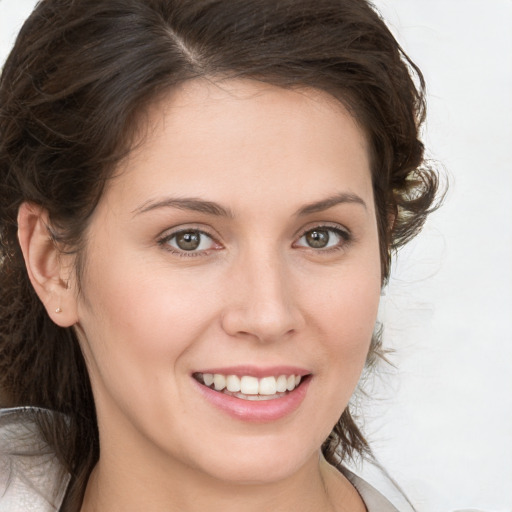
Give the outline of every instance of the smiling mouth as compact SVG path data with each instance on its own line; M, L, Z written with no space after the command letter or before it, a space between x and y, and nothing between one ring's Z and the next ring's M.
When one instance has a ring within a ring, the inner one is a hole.
M271 376L260 378L248 375L241 376L205 373L194 373L193 378L203 385L215 391L244 400L253 401L259 401L279 399L286 396L300 386L303 381L309 377L309 375L305 376L295 375L287 375Z

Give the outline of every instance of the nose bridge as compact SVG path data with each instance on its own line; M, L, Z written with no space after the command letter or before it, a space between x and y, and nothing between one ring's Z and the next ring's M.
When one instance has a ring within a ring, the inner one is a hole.
M265 250L251 251L241 254L232 271L232 285L228 308L224 316L224 328L230 335L250 335L261 341L272 341L299 329L301 324L301 316L293 292L290 271L285 259L277 250L266 248Z

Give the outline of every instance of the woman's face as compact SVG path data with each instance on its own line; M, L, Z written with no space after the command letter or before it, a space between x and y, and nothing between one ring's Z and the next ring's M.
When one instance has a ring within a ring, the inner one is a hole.
M155 459L168 468L180 468L229 481L264 482L289 476L313 459L349 401L365 361L376 317L381 282L378 241L367 144L362 131L342 106L324 93L308 90L292 91L250 81L228 81L218 84L191 80L148 112L149 127L142 142L123 163L118 177L109 183L88 228L82 293L77 300L77 329L89 370L97 408L102 455L134 467L155 467Z

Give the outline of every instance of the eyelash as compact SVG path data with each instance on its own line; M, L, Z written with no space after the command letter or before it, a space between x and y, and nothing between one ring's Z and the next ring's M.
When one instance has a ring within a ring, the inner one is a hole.
M333 252L344 249L346 245L353 240L352 234L346 230L337 226L327 225L316 225L316 226L303 230L297 238L293 245L297 247L314 250L314 252L323 253ZM219 250L217 249L193 250L189 251L183 250L178 250L169 245L169 242L181 234L189 232L205 236L211 239L212 243L220 245L214 237L207 232L201 229L191 227L191 228L182 229L165 235L158 239L158 245L171 253L180 257L195 257L208 256L212 250ZM321 231L334 232L338 237L342 239L342 243L339 243L332 247L322 248L314 248L310 246L297 246L296 243L308 234L315 231Z
M312 250L316 253L328 253L337 251L345 249L347 244L351 243L353 241L353 237L351 233L345 229L338 226L320 224L306 229L302 231L300 235L297 239L298 242L309 233L316 231L321 231L334 232L341 240L341 242L332 247L322 248L316 248L305 246L297 246L299 247ZM297 242L293 243L296 244Z
M207 232L201 229L190 227L191 228L182 229L165 235L158 239L158 244L167 251L171 253L180 257L195 257L208 256L212 250L218 250L216 249L208 249L199 251L193 250L194 251L179 250L169 245L169 242L178 236L183 233L195 233L206 236L211 239L214 244L219 244L213 236Z

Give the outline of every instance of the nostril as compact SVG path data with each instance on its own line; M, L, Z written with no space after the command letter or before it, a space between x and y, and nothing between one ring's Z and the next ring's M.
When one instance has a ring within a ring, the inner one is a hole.
M223 330L231 336L243 338L253 338L261 342L272 342L292 336L300 329L301 321L298 315L284 307L269 309L254 304L252 308L247 308L233 309L225 313L222 318L221 322Z

